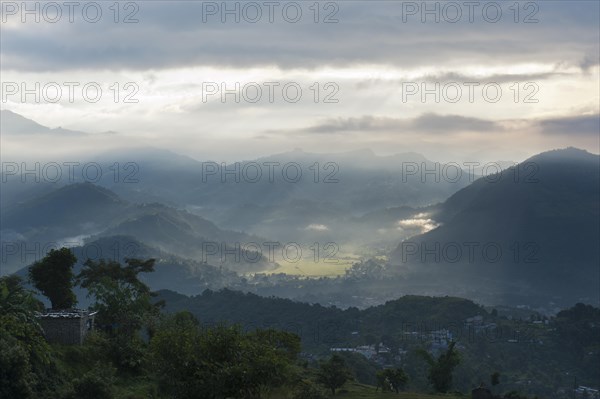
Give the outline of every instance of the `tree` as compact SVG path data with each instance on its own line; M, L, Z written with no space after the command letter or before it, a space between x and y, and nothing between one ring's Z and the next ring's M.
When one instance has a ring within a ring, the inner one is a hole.
M293 399L326 399L327 397L326 392L309 380L302 380L299 384L294 393Z
M491 385L494 386L498 385L500 382L500 373L497 371L496 371L490 375Z
M35 317L35 311L44 307L33 297L32 293L24 289L19 278L15 276L0 277L0 398L22 398L39 397L38 383L48 374L52 372L49 354L50 349L43 336L43 332Z
M408 381L408 377L402 368L397 368L395 369L387 369L378 371L376 375L377 381L377 387L376 391L381 387L383 392L394 390L397 394L403 389Z
M387 380L386 370L378 370L376 374L376 392L381 388L382 392L386 392L390 390L391 389L391 385L388 379Z
M405 387L408 381L408 377L402 368L397 368L395 369L387 369L386 371L387 377L390 382L392 388L397 393Z
M119 335L131 337L140 330L149 317L158 316L160 307L163 303L153 304L151 299L155 295L146 284L139 280L138 275L143 272L153 272L155 259L143 261L136 259L125 259L125 267L115 261L107 261L103 259L97 262L90 260L86 261L82 270L77 277L77 282L89 291L88 296L94 296L95 302L91 308L98 311L97 319L99 324L114 335Z
M196 321L188 314L179 314L167 317L159 327L150 344L154 367L158 372L160 387L169 397L190 399L237 398L259 398L264 388L280 386L291 380L292 365L300 348L299 337L290 333L271 330L261 330L245 334L237 327L218 326L210 329L201 329Z
M344 385L347 381L352 379L352 375L343 358L337 355L333 355L328 361L321 363L317 378L318 382L325 386L326 388L330 389L333 395L335 395L336 390Z
M29 278L36 288L50 300L53 309L71 309L76 303L76 297L72 290L74 277L73 271L73 267L77 261L70 249L64 247L58 250L53 249L40 261L35 262L29 269Z
M77 379L73 382L75 396L76 398L99 399L110 399L114 398L114 385L115 379L114 377L116 370L109 365L97 363L93 369L84 374L81 378Z
M98 311L97 319L98 325L109 335L109 356L120 369L135 372L140 371L145 359L144 343L139 334L143 327L152 324L154 319L158 318L162 302L152 304L152 298L155 294L151 292L149 287L138 279L138 274L144 272L153 272L154 259L143 261L135 259L126 259L124 267L119 262L101 260L97 262L90 260L86 261L85 266L77 277L77 282L89 291L88 296L94 297L95 301L91 308Z
M427 351L419 350L418 352L425 360L429 365L429 371L428 378L430 382L438 392L444 393L449 391L452 385L452 374L457 365L460 363L460 357L458 353L455 349L456 342L452 341L445 353L440 355L436 361Z

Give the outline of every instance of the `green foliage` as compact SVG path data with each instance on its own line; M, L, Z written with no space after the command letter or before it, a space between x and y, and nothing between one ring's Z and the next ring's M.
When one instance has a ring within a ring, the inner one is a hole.
M497 371L495 371L490 377L492 387L493 386L495 386L499 384L500 382L500 373Z
M581 343L585 343L589 346L600 346L600 309L589 305L578 303L574 307L560 312L556 315L555 326L563 344L573 351L580 355L584 353L586 349Z
M19 278L14 276L0 277L0 397L13 398L46 397L45 392L52 387L52 381L60 382L51 358L51 351L43 336L42 331L35 317L35 311L41 308L41 304L33 297L32 293L24 289Z
M407 383L409 379L407 375L402 368L396 368L394 369L389 369L379 370L376 375L377 381L377 389L381 388L383 392L392 390L398 393L403 390Z
M456 342L452 341L446 351L446 352L440 355L436 361L429 353L420 349L419 354L425 359L429 366L428 378L430 382L438 392L446 393L452 388L452 375L454 370L460 362L460 357L458 353L455 349Z
M73 271L73 267L77 261L70 249L64 247L58 250L53 249L41 260L34 263L29 270L29 278L37 289L51 301L52 308L57 309L66 309L73 308L76 303L76 297L73 291L73 282L74 278Z
M153 295L148 286L139 280L138 274L144 272L153 272L154 259L144 261L133 259L127 259L124 267L119 262L101 260L97 262L88 260L77 278L78 282L83 288L87 288L90 296L94 297L95 301L91 308L98 311L97 320L97 325L108 334L105 350L111 360L121 371L140 372L146 358L146 353L145 343L139 338L139 333L144 326L150 326L154 324L154 319L158 318L161 304L152 304Z
M21 279L16 275L0 277L0 317L5 317L8 319L15 319L23 323L27 323L33 325L38 332L42 332L35 316L35 312L43 309L43 304L34 298L31 292L27 291L23 288Z
M335 395L336 390L344 385L348 381L352 379L352 375L343 358L337 355L333 355L329 360L320 364L320 365L317 381L327 388L331 390L332 394Z
M25 349L20 345L19 341L5 331L0 330L0 397L5 398L30 398L33 394L33 388L35 381L35 377L32 372L29 355Z
M294 399L326 399L327 397L326 393L317 385L310 380L302 380L298 385L298 387L296 388L292 397Z
M187 398L267 398L322 399L325 391L316 383L322 384L337 396L347 398L386 398L390 393L376 392L373 386L345 382L352 374L359 381L377 378L379 387L387 391L402 391L407 384L407 378L402 369L383 370L376 374L374 363L357 354L341 354L326 361L317 369L299 366L300 339L295 335L275 330L261 330L243 333L240 327L218 327L204 330L191 312L160 316L158 307L152 305L152 293L137 277L139 273L151 270L152 261L128 261L126 265L102 262L87 265L81 281L99 293L95 307L103 310L104 324L115 327L90 334L82 346L48 346L36 319L36 310L43 308L14 276L0 278L0 397L17 398ZM209 300L206 313L211 314L209 321L228 319L236 321L234 314L245 315L248 321L258 314L269 320L282 313L301 324L321 316L328 321L335 321L342 334L356 328L345 321L372 320L364 334L350 337L349 345L357 345L367 340L393 346L394 340L409 354L402 356L402 366L411 372L410 391L428 389L428 380L439 391L463 388L487 375L494 386L495 369L503 370L503 392L520 387L513 381L528 380L539 382L534 391L550 398L557 389L573 382L554 373L550 378L561 380L541 391L538 386L547 381L540 363L555 371L564 359L572 364L578 360L580 367L572 370L582 384L590 384L592 372L598 358L598 339L595 333L600 325L600 310L579 304L558 314L549 326L516 321L498 320L498 324L522 331L535 328L536 340L515 344L502 342L513 336L511 331L493 344L464 342L460 360L453 343L447 352L436 358L416 351L393 332L403 319L388 310L399 306L398 313L406 309L404 302L411 303L417 299L410 297L364 311L327 308L232 292L207 293L201 297ZM449 309L456 305L467 312L474 310L471 304L449 297L447 306L440 302L431 310ZM540 348L522 356L524 343ZM434 398L428 395L400 393L399 397ZM525 397L511 391L505 398L520 399ZM524 364L532 365L524 373L520 367ZM388 317L378 321L376 314ZM324 353L305 349L310 354ZM140 334L145 326L148 336ZM114 376L114 366L120 373ZM457 367L459 360L465 367Z
M220 326L213 329L201 330L197 322L186 314L178 314L166 319L156 332L151 341L150 346L154 366L159 377L162 390L175 398L259 398L263 388L280 386L289 380L292 371L291 366L299 351L299 338L289 333L271 330L243 334L238 327L228 327Z
M108 353L113 363L122 371L127 371L135 373L140 373L146 362L146 343L138 336L134 336L130 337L122 335L111 336L108 341L109 343Z
M76 379L73 383L74 387L75 398L98 399L111 399L114 397L115 369L108 365L98 363L93 369L83 375L80 379Z
M135 259L127 259L124 267L119 262L101 260L97 262L90 260L86 261L85 266L77 277L79 284L84 288L88 289L89 295L95 297L95 302L92 308L98 311L97 320L98 324L115 335L123 335L132 338L150 318L158 316L161 304L153 304L150 298L154 296L149 287L138 279L138 274L142 272L152 272L154 267L154 259L143 261Z
M382 305L361 310L350 308L343 310L338 308L292 301L288 299L259 296L255 294L225 289L218 291L205 290L201 295L190 297L163 290L160 295L167 300L167 310L174 312L186 310L206 322L219 322L225 313L229 321L248 327L259 325L280 329L293 329L307 335L315 334L319 339L303 339L303 350L314 352L328 348L346 339L346 332L355 331L357 324L361 325L360 335L354 345L382 342L392 349L392 353L401 346L402 337L397 334L407 329L407 321L417 320L428 325L453 325L477 314L486 315L486 311L471 301L464 299L449 297L438 298L419 296L405 296ZM319 320L320 325L329 327L325 333L318 333L314 320Z
M351 371L356 380L363 383L371 385L376 385L376 375L378 368L374 363L361 354L349 352L341 352L337 355L343 358L347 366Z

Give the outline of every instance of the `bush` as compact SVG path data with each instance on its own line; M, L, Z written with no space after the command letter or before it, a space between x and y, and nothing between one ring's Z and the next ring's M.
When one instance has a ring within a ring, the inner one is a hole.
M115 379L114 376L116 371L112 366L96 364L95 368L84 374L81 378L74 381L74 392L76 398L97 399L112 399L114 396L113 387Z
M28 354L18 343L14 338L7 335L5 337L0 330L0 397L10 397L29 398L33 395L34 376L31 372L31 367Z
M326 399L327 397L326 393L321 388L310 381L305 380L300 383L298 388L294 391L293 399Z

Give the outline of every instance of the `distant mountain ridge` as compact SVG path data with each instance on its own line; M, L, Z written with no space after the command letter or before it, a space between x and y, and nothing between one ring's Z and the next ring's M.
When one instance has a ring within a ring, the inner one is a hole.
M12 134L20 135L31 134L45 134L47 135L56 134L72 136L77 136L86 135L86 133L62 128L63 127L53 128L53 129L42 125L30 119L26 118L21 115L9 110L0 110L0 129L3 134L11 135Z
M400 243L391 256L392 261L398 268L420 279L428 278L448 284L480 285L488 290L497 290L500 295L512 296L541 295L558 298L566 296L594 302L598 300L600 254L598 243L600 239L600 157L582 150L568 148L539 154L501 174L479 179L469 186L459 191L438 207L433 217L442 224L438 228ZM470 255L468 245L474 249Z
M378 156L369 149L337 153L313 153L297 150L237 162L223 163L208 159L201 161L163 149L145 147L141 148L117 148L78 159L80 165L73 180L65 169L61 179L54 184L43 180L38 184L17 174L3 175L3 193L0 203L1 213L18 203L26 202L48 193L58 186L84 181L81 171L82 165L94 162L104 173L93 183L110 190L129 203L162 203L177 209L184 209L211 221L222 228L274 239L283 242L297 242L308 245L316 240L348 246L371 247L386 251L399 240L415 232L398 229L396 216L414 213L409 209L430 206L443 200L472 181L473 177L465 170L457 181L428 179L424 181L418 169L439 170L440 164L414 152L400 150L396 155ZM105 228L105 219L88 224L84 233L70 232L65 235L97 234ZM386 209L404 207L409 211L390 214L388 218L379 217ZM131 220L129 224L120 226L125 230L114 232L129 234L133 223L139 225L142 220ZM260 167L259 178L254 181L252 175ZM300 173L299 180L291 179L296 173ZM409 168L417 169L413 174L405 171ZM369 221L367 214L378 215ZM169 223L164 218L160 223Z
M22 248L45 247L52 244L57 245L68 240L95 240L103 237L116 236L129 236L150 246L181 257L209 261L242 271L255 268L262 270L270 267L262 257L250 264L241 256L239 262L223 260L219 252L204 257L205 249L203 243L208 242L222 248L240 243L259 241L258 238L238 232L221 229L211 222L199 216L161 204L134 204L122 199L112 191L91 183L77 183L57 188L47 193L2 209L2 221L3 241L14 243L14 237L18 237L18 243ZM23 259L19 256L12 256L11 259L18 264ZM3 259L4 267L8 267L7 262ZM254 260L257 256L246 257Z

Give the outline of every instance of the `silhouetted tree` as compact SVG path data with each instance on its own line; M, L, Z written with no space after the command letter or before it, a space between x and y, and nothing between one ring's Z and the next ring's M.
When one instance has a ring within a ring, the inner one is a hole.
M107 261L103 259L97 262L90 260L86 261L85 266L77 277L78 283L89 291L89 295L95 297L95 302L91 307L98 311L98 322L114 332L118 331L120 335L131 336L141 328L150 316L158 316L161 303L153 304L151 299L155 294L151 292L150 288L138 278L139 273L154 271L154 258L144 261L136 259L126 259L124 267L117 261Z
M74 307L77 301L72 289L74 280L73 267L77 261L70 249L64 247L58 250L53 249L41 260L34 263L29 270L29 277L34 286L44 295L50 300L52 308L57 309L68 309Z
M500 373L497 371L496 371L490 376L491 380L491 385L494 386L498 385L500 383L499 379L500 377Z
M36 319L35 314L43 305L36 300L31 293L23 288L20 278L16 276L0 277L0 398L31 398L40 397L36 391L36 386L50 364L50 349L43 336L43 332ZM48 370L50 375L52 370Z
M124 267L118 262L101 260L97 262L88 260L77 278L79 283L83 288L87 288L91 297L95 300L91 308L98 311L97 320L102 329L109 334L110 357L114 364L123 371L140 372L145 361L144 343L139 334L143 328L153 325L159 316L163 302L153 303L152 298L155 295L146 284L139 280L138 274L144 272L153 272L154 259L144 261L135 259L126 259Z
M448 392L452 385L452 374L455 368L460 362L460 357L458 353L455 349L456 342L454 341L450 343L450 344L446 352L440 355L437 360L432 357L427 351L421 350L417 351L426 361L429 365L429 371L428 378L430 382L438 392Z
M336 390L344 385L347 381L352 379L352 375L343 358L337 355L333 355L328 361L321 363L318 375L318 382L330 389L333 395L335 395Z
M378 371L376 376L377 382L377 387L376 391L381 387L383 392L394 390L397 394L403 389L408 381L408 377L402 368L397 368L395 369L387 369Z

